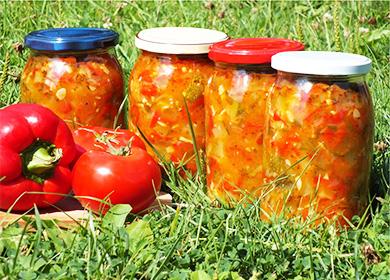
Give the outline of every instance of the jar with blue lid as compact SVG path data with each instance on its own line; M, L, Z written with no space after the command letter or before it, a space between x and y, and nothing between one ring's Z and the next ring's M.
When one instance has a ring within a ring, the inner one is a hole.
M36 103L48 107L68 123L71 128L76 128L80 126L97 126L110 127L122 125L122 117L120 113L120 109L123 98L123 76L121 67L114 53L114 46L118 43L119 35L111 30L99 28L56 28L31 32L25 38L25 45L31 49L31 54L25 66L21 80L21 101L25 103Z

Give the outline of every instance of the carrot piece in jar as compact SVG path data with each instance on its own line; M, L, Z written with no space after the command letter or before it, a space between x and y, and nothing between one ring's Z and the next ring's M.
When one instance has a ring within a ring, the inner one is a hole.
M140 80L148 83L152 83L153 81L152 76L152 72L148 70L145 70L139 74L139 78Z
M148 83L146 84L144 84L141 89L141 94L148 97L155 96L158 94L158 91L156 86L152 84Z

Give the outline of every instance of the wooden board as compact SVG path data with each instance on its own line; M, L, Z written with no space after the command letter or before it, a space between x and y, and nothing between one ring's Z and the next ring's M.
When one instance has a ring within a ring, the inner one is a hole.
M87 219L89 215L89 211L84 209L78 201L74 198L69 197L59 201L56 205L57 208L51 207L53 208L39 209L41 220L53 220L61 227L66 228L70 228L75 226L82 221ZM0 210L0 228L16 222L22 225L26 223L26 219L30 218L34 218L35 215L33 211L29 213L24 213L18 212L10 213L4 212ZM166 205L171 204L172 200L172 196L166 193L160 192L160 194L152 205L149 209L150 211L154 210L158 210L162 204Z

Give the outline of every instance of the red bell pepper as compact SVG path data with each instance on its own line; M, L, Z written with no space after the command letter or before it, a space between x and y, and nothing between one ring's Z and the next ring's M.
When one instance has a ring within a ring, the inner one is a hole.
M64 121L47 108L34 104L15 104L0 110L0 209L8 209L13 205L13 210L26 210L31 208L34 204L38 207L46 207L60 200L64 196L49 193L67 194L71 188L71 171L69 167L76 154L76 147L70 130ZM26 192L42 192L42 194L23 194Z

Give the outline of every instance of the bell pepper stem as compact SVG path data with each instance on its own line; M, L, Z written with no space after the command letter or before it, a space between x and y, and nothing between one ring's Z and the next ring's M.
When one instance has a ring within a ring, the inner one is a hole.
M44 173L50 170L52 170L61 158L62 156L62 150L57 148L51 149L50 147L44 148L46 147L41 147L34 152L31 160L27 165L27 169L33 174L39 175ZM50 153L49 151L50 148Z

